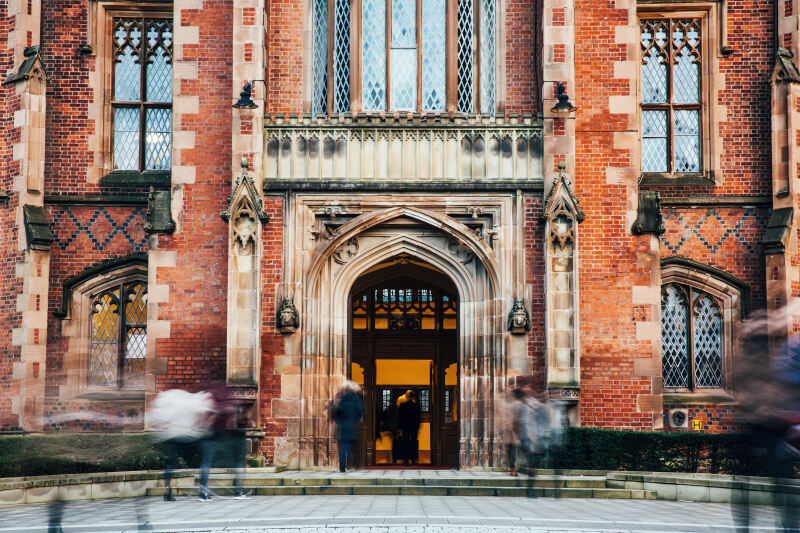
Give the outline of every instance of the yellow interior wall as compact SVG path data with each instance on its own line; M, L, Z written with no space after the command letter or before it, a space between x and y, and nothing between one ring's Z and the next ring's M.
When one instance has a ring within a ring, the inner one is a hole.
M351 380L363 387L364 383L364 370L359 364L355 363L351 363Z
M406 359L376 359L376 385L382 386L395 385L422 386L430 386L430 372L432 360Z
M449 365L445 371L445 386L457 385L457 363L453 363Z

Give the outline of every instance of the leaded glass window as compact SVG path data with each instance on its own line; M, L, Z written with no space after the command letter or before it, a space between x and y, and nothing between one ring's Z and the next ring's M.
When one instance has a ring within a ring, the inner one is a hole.
M702 169L701 142L701 102L702 20L694 18L659 18L640 20L640 31L642 55L641 76L642 138L642 173L700 173Z
M702 388L724 388L723 357L723 331L720 305L709 295L693 287L673 284L665 286L662 292L662 365L664 386L670 388L687 389Z
M125 17L113 19L112 39L113 43L113 81L112 102L113 144L113 169L139 171L169 171L171 167L172 73L172 53L173 31L172 20L165 18Z
M457 111L467 113L478 111L485 115L494 116L497 104L496 85L497 0L454 0L455 19L448 21L447 0L313 0L313 34L312 70L313 80L312 113L400 111ZM360 79L349 80L351 72L356 72ZM448 39L448 24L453 24L452 33ZM351 11L361 15L351 18ZM448 79L454 86L448 89ZM352 42L355 52L350 54Z
M418 331L457 330L457 299L453 296L436 288L416 288L400 285L387 285L368 290L355 296L352 301L352 317L354 329L374 331Z
M89 385L108 387L140 388L144 386L146 365L147 285L140 280L118 285L105 291L96 297L92 306L90 321Z

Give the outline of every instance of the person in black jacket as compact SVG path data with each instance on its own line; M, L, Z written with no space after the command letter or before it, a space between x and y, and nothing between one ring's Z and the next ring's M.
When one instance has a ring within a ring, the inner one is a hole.
M414 391L408 390L405 395L406 400L399 404L397 418L397 425L401 432L400 446L402 451L401 459L407 464L417 462L418 454L418 443L417 438L421 415L420 407L416 401Z
M359 385L352 381L346 381L337 395L338 397L334 405L333 414L337 427L337 436L339 443L339 471L345 473L349 458L354 465L355 459L356 442L358 437L358 424L363 414L363 402L361 398Z

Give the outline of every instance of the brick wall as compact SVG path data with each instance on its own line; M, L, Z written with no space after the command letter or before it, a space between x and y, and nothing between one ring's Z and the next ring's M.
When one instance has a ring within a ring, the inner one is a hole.
M265 436L260 445L260 451L266 458L268 463L272 463L274 455L274 438L286 436L287 426L286 419L272 416L272 399L279 399L281 395L281 369L276 369L274 363L275 357L284 354L284 338L276 328L277 298L278 286L281 281L283 256L283 203L282 198L271 196L266 198L264 207L270 218L270 222L263 227L262 266L261 276L262 284L261 304L262 314L261 345L262 353L260 386L261 394L259 409L260 426Z
M269 0L267 4L268 17L266 42L267 50L267 100L266 109L272 113L292 112L299 113L303 111L303 85L304 59L303 37L304 29L303 16L304 2L297 0Z
M525 281L529 288L530 301L527 302L532 326L527 338L528 344L528 354L531 359L532 371L525 384L529 385L536 390L543 390L546 383L545 338L545 315L546 303L545 286L544 239L544 224L538 220L543 208L543 203L541 197L527 196L525 200L525 229L524 234L525 242L526 264Z
M506 111L517 113L535 113L539 108L539 94L541 82L541 54L536 52L540 45L541 19L540 15L541 7L539 0L511 0L504 3L506 24L505 33L505 51L506 55L505 68L506 100Z
M635 358L652 358L652 342L638 339L634 316L633 287L650 285L650 271L638 264L639 254L649 253L649 236L631 236L627 214L629 200L634 191L629 182L609 179L607 169L631 167L631 152L615 145L615 134L629 130L628 114L612 113L610 103L612 97L631 94L629 81L616 78L614 63L628 60L626 45L616 43L617 27L628 25L629 11L618 7L618 1L576 0L574 4L575 28L575 101L580 110L576 115L574 187L587 218L579 227L579 248L581 387L580 417L582 425L647 430L653 428L654 416L640 409L639 397L652 394L651 378L634 376Z
M18 251L16 215L19 195L13 193L10 200L0 200L0 273L0 430L16 429L19 425L19 417L12 413L12 399L19 396L19 382L12 378L13 363L19 360L20 348L11 345L11 331L21 325L21 314L16 312L17 296L22 290L22 279L15 276L16 265L23 260L22 253ZM12 176L17 174L17 162L12 169L12 146L16 140L16 133L13 129L13 111L19 107L19 102L13 85L0 85L0 149L0 190L12 193ZM3 1L0 5L0 76L4 80L14 69L13 54L8 41L9 33L13 28L16 21L8 17L8 4Z
M720 269L739 278L751 286L751 308L755 309L765 306L765 278L763 249L759 244L769 217L769 210L765 208L743 207L710 207L706 208L669 208L662 210L666 231L661 237L661 257L679 256L689 258Z
M84 401L58 403L60 387L66 384L65 363L68 347L68 339L62 336L62 321L51 314L62 309L62 296L63 283L66 279L106 260L146 252L147 246L147 235L144 231L147 210L143 207L57 205L48 207L46 211L56 238L51 247L50 276L48 303L49 308L46 392L49 409L57 420L50 425L54 428L75 427L90 427L97 421L81 420L89 416L92 405ZM75 414L81 421L73 423L68 421L69 412ZM114 410L111 406L98 408L103 411ZM106 427L110 422L106 419L101 427Z
M94 121L90 119L90 111L95 104L89 82L89 74L97 60L101 60L103 50L95 50L98 56L82 56L79 52L79 46L87 42L88 13L86 1L64 0L42 1L42 59L51 80L47 88L47 122L45 178L45 194L96 194L100 192L98 186L87 182L87 168L95 164L88 142L89 138L94 132Z
M195 388L211 378L225 378L227 300L227 225L219 216L231 191L230 165L231 155L231 111L232 11L230 2L207 0L195 9L183 9L180 15L181 25L199 28L199 45L183 46L183 60L197 62L197 79L181 79L180 95L198 98L200 114L183 113L180 130L194 132L194 147L181 149L180 165L195 168L195 182L177 185L183 200L183 208L172 215L179 218L179 230L171 236L159 236L158 250L177 252L175 268L160 268L157 274L158 284L169 287L169 301L159 304L158 319L170 321L170 337L156 340L156 350L159 356L167 358L167 373L157 376L156 386L160 390L172 388Z

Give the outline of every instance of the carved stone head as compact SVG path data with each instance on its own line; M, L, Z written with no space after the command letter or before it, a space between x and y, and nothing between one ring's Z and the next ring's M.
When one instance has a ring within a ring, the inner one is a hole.
M299 326L299 315L291 299L289 298L284 298L278 311L277 318L279 330L283 333L294 333Z
M512 309L508 316L508 325L507 327L510 332L517 335L524 334L530 330L530 322L529 315L525 307L524 300L522 299L515 299Z

